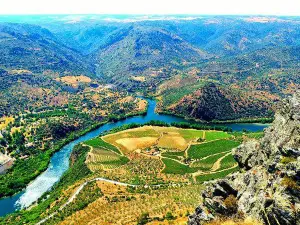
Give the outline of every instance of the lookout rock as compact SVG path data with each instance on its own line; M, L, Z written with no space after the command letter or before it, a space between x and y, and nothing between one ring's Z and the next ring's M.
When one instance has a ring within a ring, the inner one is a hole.
M280 103L276 112L274 121L271 126L264 131L264 136L260 141L252 140L241 145L233 150L233 155L241 167L240 171L225 178L209 183L207 189L202 193L203 199L203 203L197 207L194 214L189 217L189 225L199 225L222 216L250 216L264 224L273 225L300 225L300 92Z

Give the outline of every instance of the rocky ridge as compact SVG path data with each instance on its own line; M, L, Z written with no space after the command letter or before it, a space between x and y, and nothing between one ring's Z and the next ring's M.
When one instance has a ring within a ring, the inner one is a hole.
M194 214L189 217L189 225L197 225L204 224L208 221L222 217L242 217L250 216L264 224L273 225L300 225L300 92L280 103L273 124L265 130L264 136L260 141L252 140L245 143L233 150L233 154L242 170L224 179L211 182L202 194L203 198L203 203L197 207Z

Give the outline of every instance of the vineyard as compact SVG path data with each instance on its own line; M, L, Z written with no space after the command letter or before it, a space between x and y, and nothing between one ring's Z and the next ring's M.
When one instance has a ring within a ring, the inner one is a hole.
M120 151L114 146L107 143L100 138L96 138L85 142L85 144L90 146L91 150L88 154L86 159L86 163L89 169L94 172L104 170L108 170L115 169L125 164L129 161L128 158L120 154Z
M221 131L186 129L171 127L144 126L105 135L85 142L91 149L86 160L89 169L99 175L104 176L110 179L135 184L149 184L166 183L179 180L183 182L188 182L192 180L198 182L216 177L219 177L238 166L231 154L231 150L240 144L240 140L235 140L235 136L229 133ZM207 179L201 178L203 176L208 177Z
M215 141L207 142L207 143L191 145L187 152L189 157L192 158L196 159L200 159L204 157L210 156L210 155L219 153L226 152L230 151L232 148L236 147L241 143L231 140L217 140Z

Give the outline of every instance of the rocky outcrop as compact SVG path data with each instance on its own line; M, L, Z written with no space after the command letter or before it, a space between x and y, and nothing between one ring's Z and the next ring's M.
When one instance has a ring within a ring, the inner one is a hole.
M207 221L222 216L235 216L239 215L250 216L260 221L265 224L273 225L296 225L300 224L300 92L292 97L283 101L279 106L272 126L266 129L264 137L259 141L250 141L243 144L233 150L233 154L242 170L224 179L218 180L209 184L206 190L202 193L203 199L203 204L196 209L194 214L189 217L189 225L198 225L203 224Z

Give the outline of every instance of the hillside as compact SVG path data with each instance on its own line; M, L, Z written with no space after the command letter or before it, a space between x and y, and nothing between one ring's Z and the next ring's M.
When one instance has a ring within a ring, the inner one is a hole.
M208 185L207 189L202 193L203 199L203 205L200 205L192 216L190 216L189 225L196 225L203 224L212 219L217 219L222 216L235 217L239 220L249 216L265 224L271 224L294 225L299 223L300 187L300 166L299 162L300 150L300 132L299 128L300 122L300 94L296 93L293 97L286 100L279 106L272 126L266 129L264 133L264 137L259 141L249 141L234 149L232 153L242 169L238 172L225 179L219 180Z
M144 74L144 72L151 68L157 69L167 67L177 67L183 64L192 64L201 60L206 59L210 56L200 49L193 46L175 34L170 33L165 30L158 28L150 28L146 26L132 25L133 26L126 29L128 30L120 30L121 34L113 34L118 37L106 47L99 49L99 51L94 53L96 59L98 76L109 78L114 82L121 83L125 81L130 87L130 80L131 76L139 76Z
M255 82L250 81L243 84L242 82L236 84L232 83L225 84L225 81L219 80L209 76L203 77L196 75L193 71L190 73L186 73L182 75L177 75L160 85L156 94L159 101L158 107L158 111L163 112L171 113L190 118L209 121L216 120L230 120L242 118L271 117L273 109L274 103L280 99L280 93L273 93L260 88L254 87ZM254 85L250 88L248 85ZM257 83L261 84L258 80Z
M71 49L60 43L50 31L39 26L24 24L1 23L0 26L0 49L1 55L0 64L1 68L9 71L13 70L13 73L30 73L57 72L62 75L67 74L83 74L92 75L93 69L82 55L78 52Z
M177 103L175 105L171 105L168 109L169 111L192 118L206 120L206 121L217 120L232 120L240 118L268 117L272 116L272 102L262 93L256 92L258 93L244 92L239 90L226 88L219 86L217 86L213 83L209 83L192 93L185 96Z
M216 225L225 224L250 225L254 224L299 225L300 218L300 17L172 15L4 15L0 16L0 225L38 224L72 224L185 225Z

